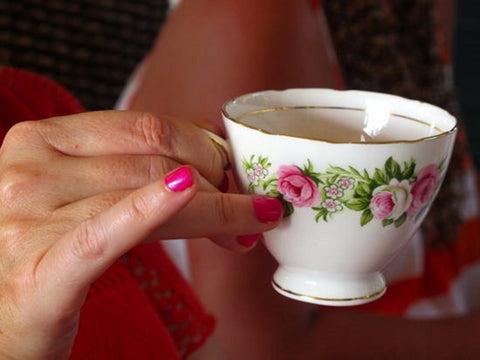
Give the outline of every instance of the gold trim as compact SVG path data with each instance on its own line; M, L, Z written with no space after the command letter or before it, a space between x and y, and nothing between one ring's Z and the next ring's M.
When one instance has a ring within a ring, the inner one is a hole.
M242 118L254 114L258 114L279 111L284 111L310 109L332 109L345 110L364 111L366 109L331 106L297 106L279 107L256 110L248 113L242 114L236 118L230 115L226 109L227 105L231 104L237 99L233 99L223 104L222 109L222 115L229 120L234 122L239 125L272 136L284 136L290 138L311 140L314 141L319 141L332 144L361 144L365 145L386 144L416 143L428 140L433 140L456 132L458 124L455 118L455 125L451 130L443 131L435 127L436 130L442 132L440 134L432 135L427 137L423 137L415 140L381 141L371 142L367 141L363 142L359 141L339 142L316 138L271 133L263 129L248 125L239 121ZM421 120L394 113L391 115L420 123L429 127L431 125Z
M241 115L237 117L239 121L245 118L255 115L273 112L280 111L288 111L301 110L318 109L339 110L364 111L366 110L359 108L342 107L332 106L298 106L294 107L282 107L270 108L252 111ZM406 119L415 122L419 123L431 129L431 125L429 123L410 117L393 113L390 115ZM437 127L434 127L435 130L441 133L443 130Z
M338 299L340 298L325 298L307 295L302 294L291 291L283 288L277 283L272 279L272 286L276 287L282 291L295 296L298 297L313 301L317 301L340 302L348 302L362 300L369 300L378 297L382 296L386 291L387 287L385 287L381 290L375 293L359 297Z

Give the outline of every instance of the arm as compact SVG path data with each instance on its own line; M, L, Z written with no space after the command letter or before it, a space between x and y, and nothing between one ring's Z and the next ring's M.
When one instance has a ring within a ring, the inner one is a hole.
M174 12L162 31L153 51L152 60L133 107L154 112L190 118L219 118L221 105L226 100L242 93L270 88L329 86L331 73L327 70L326 50L317 30L318 25L309 8L307 1L289 0L280 1L232 0L187 0Z

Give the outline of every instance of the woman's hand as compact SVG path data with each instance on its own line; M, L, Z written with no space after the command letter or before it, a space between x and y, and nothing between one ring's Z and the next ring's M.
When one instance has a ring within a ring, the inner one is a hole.
M78 326L79 310L92 283L118 258L141 241L152 239L187 238L209 236L222 245L235 250L247 250L259 239L259 233L275 227L282 215L282 206L277 200L236 194L222 194L215 189L222 181L227 160L201 129L169 119L161 119L145 113L106 111L21 123L12 128L6 137L0 151L0 357L16 359L52 359L68 357ZM180 164L191 164L194 169Z

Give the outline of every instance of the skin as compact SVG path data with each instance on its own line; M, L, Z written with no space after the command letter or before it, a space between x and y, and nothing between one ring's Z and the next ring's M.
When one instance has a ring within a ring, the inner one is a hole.
M139 243L151 239L194 238L208 233L219 244L232 250L247 251L236 239L236 235L254 234L276 227L277 221L261 222L256 218L251 196L219 193L215 188L223 179L226 160L202 129L183 121L157 117L147 113L104 111L19 123L8 132L0 150L0 359L67 359L77 331L81 307L90 286L115 260ZM179 167L181 163L191 163L192 185L183 191L173 192L164 181L165 174Z
M207 309L218 318L216 337L194 355L193 359L283 359L358 358L359 354L367 358L443 358L447 359L474 358L480 356L478 337L480 318L478 314L463 317L433 321L413 321L338 309L321 308L285 299L271 289L270 280L276 264L264 248L259 246L247 256L226 252L209 244L201 246L199 242L191 242L189 246L193 273L193 285ZM209 118L218 123L220 106L227 99L243 93L274 88L307 87L332 87L333 82L327 47L328 38L319 32L322 28L310 11L306 2L294 0L241 0L190 0L184 2L165 25L152 53L144 82L133 106L137 109L177 116Z

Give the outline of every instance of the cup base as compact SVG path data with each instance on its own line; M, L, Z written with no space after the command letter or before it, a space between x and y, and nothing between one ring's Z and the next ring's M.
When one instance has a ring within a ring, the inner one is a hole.
M289 268L280 266L275 273L272 282L273 288L282 295L295 300L321 305L336 306L351 306L365 304L378 299L383 296L386 291L386 286L384 276L378 272L366 275L358 276L347 276L301 269Z

